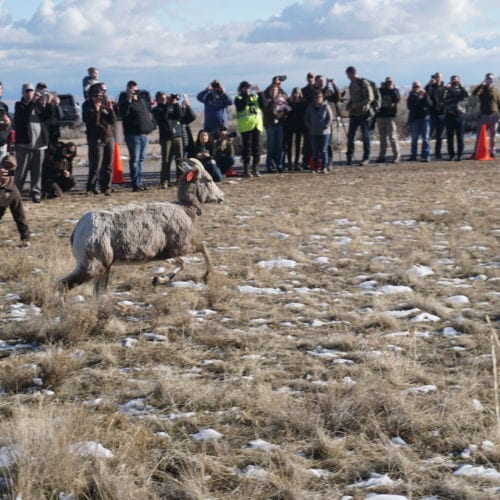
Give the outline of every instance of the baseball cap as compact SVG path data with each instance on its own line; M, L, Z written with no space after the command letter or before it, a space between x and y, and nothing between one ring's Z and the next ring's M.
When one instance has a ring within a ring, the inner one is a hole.
M22 90L23 92L27 90L33 90L34 92L34 87L32 83L24 83L22 86Z

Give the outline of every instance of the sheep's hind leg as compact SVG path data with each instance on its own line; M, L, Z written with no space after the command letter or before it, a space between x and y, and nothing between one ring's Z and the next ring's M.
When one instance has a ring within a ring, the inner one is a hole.
M109 277L110 269L106 269L105 272L98 277L94 280L94 296L97 297L104 293L106 293L109 281Z
M169 283L176 275L184 269L184 263L183 259L179 257L174 259L174 263L178 266L164 276L160 276L154 277L152 282L153 286Z

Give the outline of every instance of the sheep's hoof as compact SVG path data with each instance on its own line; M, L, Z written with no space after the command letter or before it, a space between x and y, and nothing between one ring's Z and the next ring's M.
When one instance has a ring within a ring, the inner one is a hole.
M154 277L152 281L152 285L155 286L156 286L160 285L160 281L158 277Z

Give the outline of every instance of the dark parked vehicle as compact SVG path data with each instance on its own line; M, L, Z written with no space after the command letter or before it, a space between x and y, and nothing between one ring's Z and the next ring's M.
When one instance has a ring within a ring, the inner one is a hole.
M59 126L68 126L73 127L77 125L80 121L80 113L79 106L76 102L72 94L58 94L60 101L60 105L61 117L58 121Z

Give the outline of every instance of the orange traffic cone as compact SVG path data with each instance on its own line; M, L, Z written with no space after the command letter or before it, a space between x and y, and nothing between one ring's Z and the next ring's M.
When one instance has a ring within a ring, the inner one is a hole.
M123 167L121 159L119 145L117 141L115 141L112 165L112 184L122 184L126 182L123 175Z
M476 150L473 159L478 160L493 160L489 153L488 143L487 138L487 125L482 125L480 129L479 137L476 144Z

